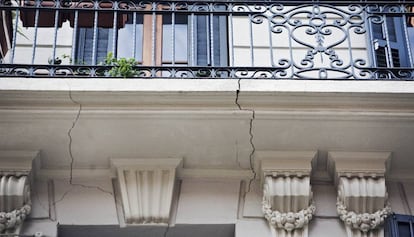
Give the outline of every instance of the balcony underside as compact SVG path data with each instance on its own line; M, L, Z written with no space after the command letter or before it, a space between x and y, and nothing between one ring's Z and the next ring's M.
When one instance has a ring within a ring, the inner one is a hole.
M412 156L414 152L414 87L410 82L352 81L288 81L242 80L239 85L237 80L98 80L14 79L0 79L0 150L41 150L41 174L50 175L68 171L72 166L75 175L108 174L110 158L183 158L184 169L179 172L181 176L250 176L251 166L254 162L253 145L256 150L318 150L318 170L325 170L326 152L331 151L392 151L390 178L414 178L411 171L414 167ZM317 179L324 181L330 180L321 172L316 172Z

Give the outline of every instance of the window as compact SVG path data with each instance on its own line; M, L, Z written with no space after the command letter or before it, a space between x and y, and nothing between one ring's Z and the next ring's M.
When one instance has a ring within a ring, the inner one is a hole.
M87 64L97 64L105 59L108 52L115 52L114 45L116 45L117 57L135 58L139 64L150 66L173 65L206 66L227 66L227 45L226 16L172 14L168 15L156 15L154 20L153 14L132 14L128 14L128 18L124 27L119 29L115 33L112 28L79 28L77 35L77 50L76 57L77 61Z
M404 215L393 214L387 218L385 226L385 232L384 237L414 237L414 216Z
M408 39L406 30L407 28L405 22L404 17L400 16L395 16L383 14L381 19L377 17L373 17L370 21L371 31L371 37L373 52L374 66L377 67L391 68L400 67L411 67L412 65L410 58L408 49L409 49L408 43L406 39ZM382 12L392 12L391 9L382 9Z

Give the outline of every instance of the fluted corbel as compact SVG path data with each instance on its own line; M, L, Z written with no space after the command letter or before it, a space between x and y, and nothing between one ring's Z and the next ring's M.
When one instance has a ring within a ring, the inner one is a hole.
M0 234L18 234L25 219L30 213L31 209L30 188L30 184L29 180L32 168L32 163L39 153L30 151L0 151Z
M316 208L313 202L310 181L310 176L312 167L311 163L316 156L317 152L313 151L265 151L263 152L257 152L256 160L260 163L260 170L263 189L263 196L262 209L265 217L269 224L271 231L273 237L308 237L308 225L311 220Z
M182 159L111 159L112 165L116 170L122 202L125 221L126 224L169 224L170 213L176 174L176 169L181 165Z
M391 208L388 202L388 195L385 182L386 164L391 155L389 152L328 152L328 166L331 173L334 176L337 187L337 211L340 218L345 224L348 237L379 237L383 236L383 223L385 219L391 212Z

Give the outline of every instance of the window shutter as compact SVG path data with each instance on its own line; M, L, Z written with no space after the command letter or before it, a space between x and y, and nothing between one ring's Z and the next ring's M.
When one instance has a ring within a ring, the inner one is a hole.
M393 214L387 218L385 226L385 230L384 237L414 237L414 216L404 215Z
M196 43L196 65L201 66L207 66L210 64L209 55L210 54L209 49L209 24L207 16L197 16L196 19L196 37L195 35Z
M78 63L93 64L97 64L104 61L106 57L108 52L112 50L109 49L110 45L110 41L112 33L112 29L102 28L98 28L97 33L96 46L97 44L96 53L96 62L92 62L93 58L92 57L94 48L93 47L94 37L93 39L94 29L92 28L80 28L78 35L78 45L77 50L78 48L77 57Z
M384 16L385 20L383 24L377 24L373 23L371 24L373 43L374 41L375 66L380 67L410 67L411 65L408 54L407 49L407 44L405 34L403 27L403 17L396 17Z
M212 18L206 15L196 16L196 35L194 38L196 41L196 66L227 66L227 31L226 27L227 21L225 16L218 16L214 15ZM210 40L213 39L213 42Z

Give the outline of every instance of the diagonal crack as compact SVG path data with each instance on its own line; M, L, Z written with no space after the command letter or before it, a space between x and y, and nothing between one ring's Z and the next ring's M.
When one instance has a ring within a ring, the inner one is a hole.
M252 113L252 115L249 122L249 136L250 136L249 140L251 147L251 151L249 155L250 168L252 173L253 173L253 177L249 180L248 187L248 188L245 194L246 194L251 191L251 186L252 182L256 179L257 175L256 171L254 169L254 156L256 149L255 145L253 141L254 137L253 132L253 122L255 118L255 110L251 109L247 109L243 108L239 102L239 98L241 85L241 80L243 79L238 79L238 88L236 92L236 94L235 103L240 111L248 111Z

